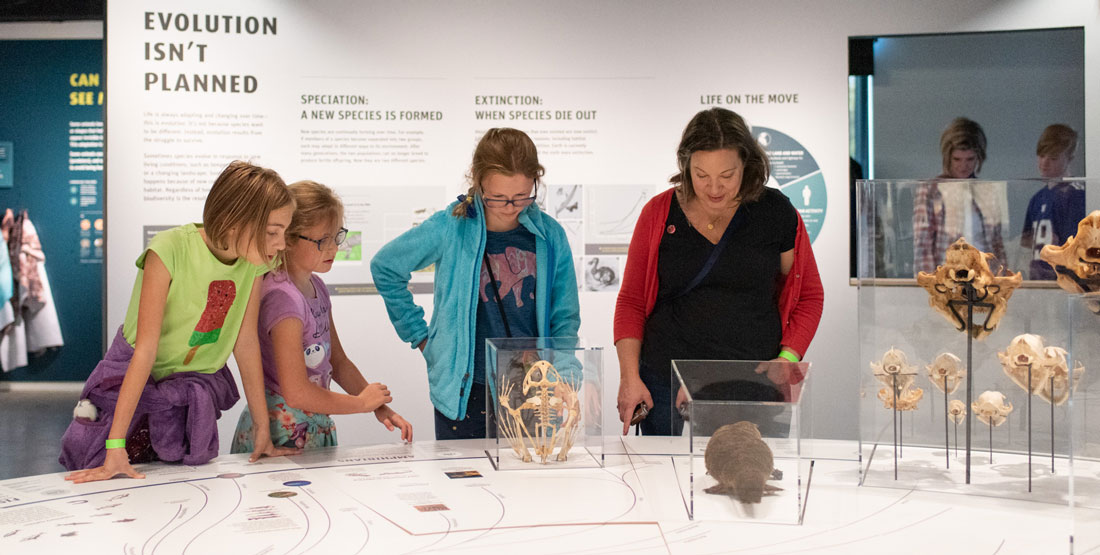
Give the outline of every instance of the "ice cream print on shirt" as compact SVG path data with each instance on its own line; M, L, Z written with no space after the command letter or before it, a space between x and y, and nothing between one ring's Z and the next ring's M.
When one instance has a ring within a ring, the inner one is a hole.
M200 346L217 343L225 319L235 299L236 293L235 283L230 280L214 280L209 285L205 308L189 340L188 344L191 348L186 356L183 364L187 365L191 362Z
M534 299L534 290L532 286L525 296L523 290L524 279L528 277L535 277L536 261L535 253L508 246L503 253L487 255L493 274L499 282L499 293L502 300L512 291L517 308L523 307L525 298ZM482 302L487 302L493 291L486 286L490 283L489 273L483 263L481 270L479 290Z

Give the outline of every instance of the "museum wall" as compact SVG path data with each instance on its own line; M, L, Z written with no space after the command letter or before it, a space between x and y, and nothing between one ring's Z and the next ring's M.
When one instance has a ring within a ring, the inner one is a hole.
M810 387L816 437L855 437L858 379L855 292L848 282L848 142L847 37L1085 26L1085 81L1095 80L1100 53L1088 35L1097 25L1097 6L1066 2L703 2L684 5L626 2L482 3L274 2L229 8L219 2L110 2L107 17L107 320L111 329L122 320L135 273L133 262L148 237L158 229L200 219L204 191L227 160L238 157L276 168L286 180L313 179L337 188L348 206L348 228L358 232L359 245L325 277L334 295L334 317L347 351L369 379L386 382L394 393L394 407L412 421L420 438L432 438L432 416L422 358L394 334L365 265L377 247L465 191L464 174L476 138L490 126L516 126L534 136L546 169L546 208L572 230L581 291L582 337L605 348L604 419L606 429L616 430L615 395L619 375L610 333L617 284L588 278L587 269L620 270L638 204L667 186L680 130L694 112L716 104L733 109L778 141L771 154L784 157L785 174L773 184L786 191L811 226L827 299L822 325L806 358L814 363ZM394 440L372 417L337 417L342 444ZM430 312L430 272L413 279L418 301ZM223 442L227 445L243 403L222 417ZM1100 125L1095 114L1085 114L1085 137ZM219 32L195 31L217 15ZM1085 90L1086 105L1097 105L1097 90ZM937 167L938 155L913 167Z

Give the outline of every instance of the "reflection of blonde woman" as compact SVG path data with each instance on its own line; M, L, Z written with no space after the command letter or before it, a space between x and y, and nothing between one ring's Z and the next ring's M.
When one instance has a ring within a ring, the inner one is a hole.
M958 179L975 180L986 158L986 135L978 123L960 116L952 121L941 135L942 173L934 180L919 184L914 194L914 273L919 271L932 272L943 262L944 253L950 244L962 237L980 250L993 253L996 259L990 266L995 269L1004 264L1006 259L1001 228L1004 216L1005 188L1004 183L943 183L939 180Z
M436 439L454 439L485 437L485 339L505 337L576 337L580 325L576 275L565 230L534 203L538 183L543 173L533 141L517 129L495 128L487 131L476 147L469 174L470 190L449 206L384 246L371 261L371 272L394 328L403 341L422 350L427 366L431 400L435 408ZM412 272L435 264L434 308L430 324L424 321L424 310L416 304L408 287Z

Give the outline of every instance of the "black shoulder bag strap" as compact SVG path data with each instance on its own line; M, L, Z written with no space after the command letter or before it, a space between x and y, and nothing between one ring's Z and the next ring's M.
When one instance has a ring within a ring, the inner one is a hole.
M511 338L512 336L506 315L504 311L503 306L496 279L491 267L491 266L487 251L483 256L484 263L489 275L494 294L507 337Z
M670 300L684 296L698 286L711 270L724 249L729 238L742 219L744 211L744 206L739 206L719 241L713 248L709 257L704 265L695 277L682 291L670 298Z

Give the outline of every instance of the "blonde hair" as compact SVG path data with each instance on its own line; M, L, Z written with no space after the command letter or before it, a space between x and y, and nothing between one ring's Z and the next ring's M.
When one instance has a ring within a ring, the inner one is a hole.
M221 248L229 248L229 236L235 232L238 243L242 238L250 237L264 259L270 259L272 254L267 252L266 229L271 212L294 202L282 178L273 170L238 160L230 163L216 179L206 198L203 214L203 223L206 235L211 243Z
M942 133L940 142L943 167L943 173L946 175L950 173L951 157L953 150L973 150L977 158L977 164L975 168L975 174L980 171L983 163L986 158L986 148L987 142L985 133L979 124L965 117L959 117L954 119Z
M286 240L289 245L296 244L300 234L303 230L322 223L332 223L338 226L343 224L344 208L342 202L332 189L322 184L308 180L304 180L293 183L288 187L296 203L296 208L290 225L286 231Z
M1062 124L1052 124L1044 129L1037 143L1036 152L1037 156L1057 156L1066 152L1067 158L1072 159L1076 150L1078 139L1078 135L1073 129L1066 125Z
M765 151L753 135L750 128L741 116L730 110L716 107L698 112L685 127L677 151L677 160L679 172L670 178L670 183L675 185L684 200L689 200L695 197L690 168L690 160L693 153L703 151L712 151L728 149L736 151L739 155L743 165L742 181L737 198L745 202L757 201L762 194L769 175L770 165Z
M520 174L534 181L536 189L545 171L538 158L536 146L527 134L519 130L511 128L493 128L488 130L480 140L474 152L470 170L467 176L470 186L464 200L457 205L451 213L456 217L466 217L476 195L483 194L483 180L491 173L497 173L509 177Z

